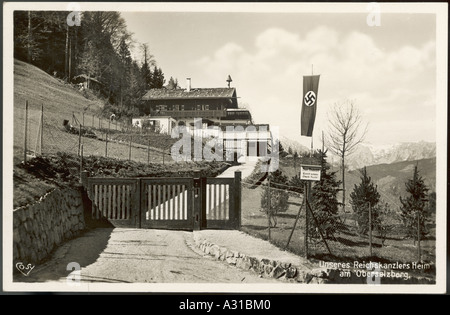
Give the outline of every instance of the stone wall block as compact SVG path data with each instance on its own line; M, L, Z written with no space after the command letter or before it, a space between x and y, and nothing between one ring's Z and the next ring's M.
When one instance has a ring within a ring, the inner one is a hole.
M272 271L270 275L272 278L276 278L276 279L280 278L286 274L286 270L281 265L277 265Z

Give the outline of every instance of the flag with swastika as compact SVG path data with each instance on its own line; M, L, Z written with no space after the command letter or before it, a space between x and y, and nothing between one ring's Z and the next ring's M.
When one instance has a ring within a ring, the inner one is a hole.
M313 75L309 76L303 76L303 94L301 116L301 135L311 137L313 132L317 106L318 87L320 75Z

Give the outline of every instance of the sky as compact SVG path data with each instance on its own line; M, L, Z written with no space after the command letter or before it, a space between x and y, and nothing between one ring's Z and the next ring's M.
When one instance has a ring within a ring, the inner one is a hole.
M380 13L380 26L369 26L367 22L367 12L351 13L254 12L121 12L136 43L146 43L167 80L171 77L177 78L181 88L185 87L187 77L191 78L192 88L225 87L228 74L233 78L231 85L237 89L238 103L250 109L256 123L268 123L279 128L280 134L308 146L311 139L300 135L300 115L301 111L303 75L315 74L320 75L314 136L314 143L319 143L322 131L327 132L331 107L351 101L358 107L368 128L365 142L377 146L386 146L401 142L436 141L436 18L434 14L424 13ZM137 44L133 52L136 58L142 58Z

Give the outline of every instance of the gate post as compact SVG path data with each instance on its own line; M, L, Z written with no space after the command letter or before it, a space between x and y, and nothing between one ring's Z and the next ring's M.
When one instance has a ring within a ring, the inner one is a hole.
M193 211L192 210L193 220L193 230L200 230L201 228L202 216L202 197L201 199L202 193L200 171L195 171L194 178L194 184L193 182L194 190Z
M135 203L132 209L131 215L133 216L132 221L133 222L134 220L134 224L136 228L141 228L141 216L143 212L141 208L141 180L139 177L137 180L136 178L136 184L134 196L134 201Z
M234 200L234 209L233 209L235 221L234 224L235 228L240 230L241 226L241 180L242 176L241 171L236 171L234 174Z
M205 228L207 227L206 206L207 183L207 178L205 177L201 177L200 180L200 206L201 206L200 211L200 230L201 228Z
M84 189L86 190L87 188L89 173L88 171L83 171L81 172L80 181Z

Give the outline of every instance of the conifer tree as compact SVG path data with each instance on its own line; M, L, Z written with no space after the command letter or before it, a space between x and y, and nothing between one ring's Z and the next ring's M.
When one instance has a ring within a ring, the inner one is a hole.
M372 214L371 220L372 222L372 231L376 225L376 222L378 222L378 218L377 205L380 199L380 195L377 190L377 186L374 185L371 178L367 173L366 166L361 171L361 181L358 186L355 184L353 191L350 195L351 200L350 201L353 210L356 215L357 220L360 234L366 234L369 230L369 206Z
M337 194L341 190L339 187L341 183L336 178L336 172L330 172L330 167L326 160L326 151L318 150L315 154L316 157L320 158L321 170L321 176L320 181L316 182L315 183L312 189L312 199L310 204L323 235L327 238L332 237L334 232L338 226L337 219L338 208L340 204L337 198ZM316 232L312 225L313 230L311 235L318 237Z
M427 206L428 189L418 171L417 166L414 167L413 178L408 180L405 184L408 195L404 198L400 197L401 207L401 216L404 225L407 231L407 236L411 237L415 240L417 240L418 233L417 229L420 228L420 238L422 238L427 232L425 228L425 221L428 215Z

